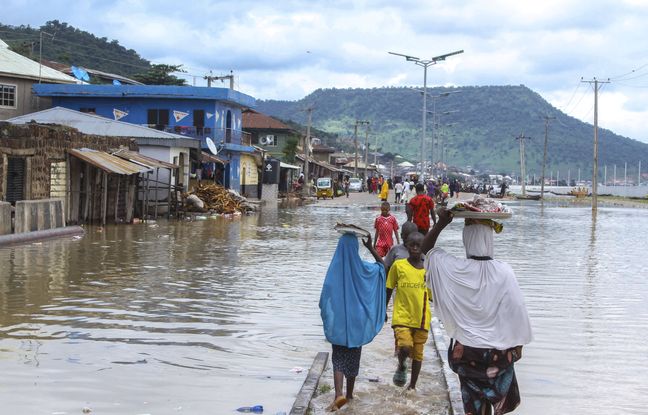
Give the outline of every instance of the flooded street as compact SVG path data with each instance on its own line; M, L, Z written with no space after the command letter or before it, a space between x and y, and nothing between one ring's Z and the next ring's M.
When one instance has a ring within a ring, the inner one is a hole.
M2 414L79 414L85 406L100 414L234 413L236 407L263 404L268 414L289 410L316 352L331 350L323 336L318 306L321 285L339 235L332 229L336 221L348 221L370 229L377 211L364 208L358 195L353 195L348 206L340 206L338 201L293 208L264 208L258 215L190 222L167 222L89 229L85 236L0 249L0 395ZM585 413L604 408L608 414L640 414L648 405L648 348L643 331L648 325L647 209L601 208L594 219L589 208L548 206L511 202L514 215L496 239L495 256L512 264L526 298L535 336L517 367L522 397L521 414ZM394 350L364 353L362 366L371 373L394 370L383 366ZM462 255L460 224L454 223L443 233L438 245ZM400 224L405 220L404 210L394 212Z

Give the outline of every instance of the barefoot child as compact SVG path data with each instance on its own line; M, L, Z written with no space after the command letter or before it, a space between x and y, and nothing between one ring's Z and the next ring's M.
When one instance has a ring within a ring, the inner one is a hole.
M392 323L398 347L398 367L393 377L394 384L398 386L404 386L407 379L407 358L412 357L412 366L410 382L407 389L415 389L422 364L424 347L427 340L431 317L429 301L431 301L432 295L425 282L425 272L421 249L424 236L418 232L414 232L409 235L405 244L408 250L409 255L407 259L396 260L390 268L386 284L387 290L387 303L389 303L393 290L396 289L394 300Z
M352 399L355 382L359 369L362 346L372 341L382 328L384 321L386 300L384 263L373 247L370 234L363 243L375 257L376 263L364 261L360 258L358 250L359 246L356 235L344 234L340 239L335 253L330 265L323 285L319 304L326 338L332 345L332 359L334 374L335 397L333 403L326 409L331 412L336 411ZM343 385L346 377L346 394L343 394Z
M381 205L381 214L375 219L374 228L375 228L374 247L380 256L382 257L386 256L389 251L392 247L394 245L392 235L396 236L397 244L401 244L398 235L398 231L399 227L396 218L390 214L390 204L384 200Z

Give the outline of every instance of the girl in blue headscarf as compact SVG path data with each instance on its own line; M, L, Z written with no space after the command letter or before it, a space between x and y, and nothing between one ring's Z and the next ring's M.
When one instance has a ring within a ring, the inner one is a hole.
M354 234L344 234L339 240L338 245L326 275L319 304L326 338L332 345L332 360L334 372L335 400L327 409L334 412L342 407L349 399L353 399L353 390L356 377L358 373L362 346L369 343L380 331L385 320L386 298L386 278L383 260L373 247L370 235L362 242L372 254L377 262L373 263L360 259L358 239ZM342 393L344 377L347 381L346 396Z

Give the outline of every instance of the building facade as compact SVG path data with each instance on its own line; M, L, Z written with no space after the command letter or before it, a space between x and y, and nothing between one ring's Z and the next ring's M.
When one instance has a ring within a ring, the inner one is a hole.
M226 187L241 191L241 155L253 155L255 151L251 144L250 135L242 132L242 110L255 105L255 98L231 89L182 86L119 85L69 85L39 84L33 86L34 95L51 99L53 105L93 114L120 121L144 126L184 136L200 139L202 148L206 150L213 150L228 161L225 167L224 182Z

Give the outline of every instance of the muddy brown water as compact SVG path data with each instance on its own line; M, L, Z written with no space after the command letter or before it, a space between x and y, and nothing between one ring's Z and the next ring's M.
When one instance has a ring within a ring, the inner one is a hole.
M258 215L189 222L168 222L89 229L84 238L67 238L0 249L0 405L2 414L78 414L85 407L102 414L233 413L238 406L263 404L268 414L289 410L315 353L330 350L324 339L317 305L321 284L339 236L331 229L337 220L348 221L370 228L376 212L352 201L349 206L321 202L315 206L264 209ZM535 337L517 368L523 402L517 414L585 413L601 409L610 414L640 414L648 407L648 349L644 333L648 325L648 261L647 256L648 210L602 208L594 218L588 208L543 207L539 202L510 203L515 213L496 243L496 256L512 264L526 297ZM462 254L460 224L452 224L442 235L438 244L457 254ZM382 372L394 349L387 347L383 354L372 350L362 364L367 373ZM401 223L405 213L398 209L395 214Z

